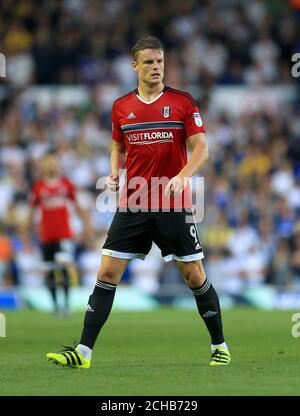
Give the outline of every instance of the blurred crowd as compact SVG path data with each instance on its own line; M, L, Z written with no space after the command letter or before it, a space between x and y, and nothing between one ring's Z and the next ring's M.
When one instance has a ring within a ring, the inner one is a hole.
M8 78L12 85L21 88L29 84L84 83L91 86L101 83L113 82L120 83L125 91L135 80L135 76L130 69L131 65L130 48L139 37L150 33L159 37L166 46L171 82L183 84L199 83L208 87L214 84L224 84L275 83L288 81L290 70L290 60L292 53L300 50L298 13L296 8L297 0L224 0L187 0L183 1L175 0L42 0L0 0L0 50L6 55Z
M218 290L233 294L241 293L244 288L270 283L282 288L294 288L300 280L300 102L281 108L250 109L235 115L225 112L216 113L211 110L210 99L213 87L220 85L274 85L291 83L290 56L300 49L299 14L282 1L203 1L185 0L148 1L126 0L95 1L91 0L37 1L2 0L0 4L0 49L7 56L7 79L5 87L10 93L0 97L0 286L20 285L35 286L43 285L43 269L36 230L27 230L28 197L39 172L39 159L50 147L58 150L62 172L75 183L82 206L88 210L95 233L95 241L85 241L81 223L76 216L71 217L77 244L74 282L93 286L99 264L102 245L113 214L100 214L95 206L97 197L96 180L109 174L111 141L111 106L114 99L136 87L135 73L131 69L130 47L140 36L148 34L158 35L166 47L166 84L181 89L191 91L198 102L207 130L210 158L199 174L205 177L205 214L199 228L204 247L206 272ZM146 261L135 260L130 265L123 282L132 284L148 293L156 294L163 287L181 285L181 278L173 265L163 263L158 248L154 247ZM54 103L46 109L33 101L23 99L22 93L34 84L83 84L89 88L89 104L62 107Z

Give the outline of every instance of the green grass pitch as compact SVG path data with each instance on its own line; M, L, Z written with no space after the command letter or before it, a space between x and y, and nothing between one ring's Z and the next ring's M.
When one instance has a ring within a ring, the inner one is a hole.
M61 344L69 345L80 336L84 313L76 313L67 318L59 319L49 314L33 311L6 312L7 338L0 338L0 395L14 396L67 395L85 395L100 396L123 395L135 396L144 395L168 395L179 396L197 395L300 395L299 372L300 338L293 338L291 332L292 324L291 317L293 312L271 311L237 308L222 312L226 337L232 356L232 363L227 367L212 368L208 366L210 355L210 341L203 322L195 311L162 308L152 312L125 312L113 311L98 339L93 356L92 365L89 370L77 370L55 366L46 360L46 352L55 352L60 349Z

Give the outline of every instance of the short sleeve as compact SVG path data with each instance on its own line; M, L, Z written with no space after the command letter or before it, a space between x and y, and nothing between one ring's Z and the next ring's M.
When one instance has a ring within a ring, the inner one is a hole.
M196 105L192 100L188 100L187 107L187 109L184 122L184 127L186 134L186 138L198 133L203 133L205 132L205 128L201 117L199 109Z
M117 142L120 143L124 143L124 138L122 130L121 130L119 121L116 108L116 107L115 103L112 108L112 139Z
M29 204L31 207L35 207L35 206L39 205L40 201L39 192L39 185L36 183L33 187L33 188L29 197Z
M66 180L68 188L68 198L73 201L77 200L76 199L76 191L75 187L72 182L67 179Z

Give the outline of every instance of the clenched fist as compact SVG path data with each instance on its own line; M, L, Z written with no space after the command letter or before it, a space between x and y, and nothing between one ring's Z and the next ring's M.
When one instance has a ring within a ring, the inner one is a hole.
M170 197L176 197L182 194L183 190L187 186L189 178L187 177L182 177L178 175L172 178L171 178L166 187L165 192L165 196Z
M110 174L107 178L107 183L108 189L110 189L112 191L118 191L119 189L119 176L117 175Z

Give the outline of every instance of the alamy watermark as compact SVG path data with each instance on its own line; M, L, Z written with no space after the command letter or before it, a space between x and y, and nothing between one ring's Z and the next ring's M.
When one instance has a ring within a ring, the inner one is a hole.
M296 338L300 336L300 313L296 313L292 315L291 321L294 322L296 323L293 325L291 330L292 336Z
M296 78L300 77L300 53L294 53L291 58L292 62L295 62L291 69L291 73L294 78Z
M0 53L0 78L5 78L6 76L6 59L4 54Z
M6 337L6 319L4 314L0 313L0 337Z
M96 200L96 208L100 213L115 212L118 206L119 212L159 212L169 212L172 210L179 212L185 211L185 208L191 208L191 214L186 215L186 223L198 223L202 221L204 217L204 177L194 177L191 181L187 178L183 193L174 194L170 197L164 193L170 179L166 177L151 177L150 181L142 177L136 176L127 180L126 177L126 170L122 170L120 174L119 188L118 193L107 188L107 177L102 177L97 180L96 189L101 191Z

